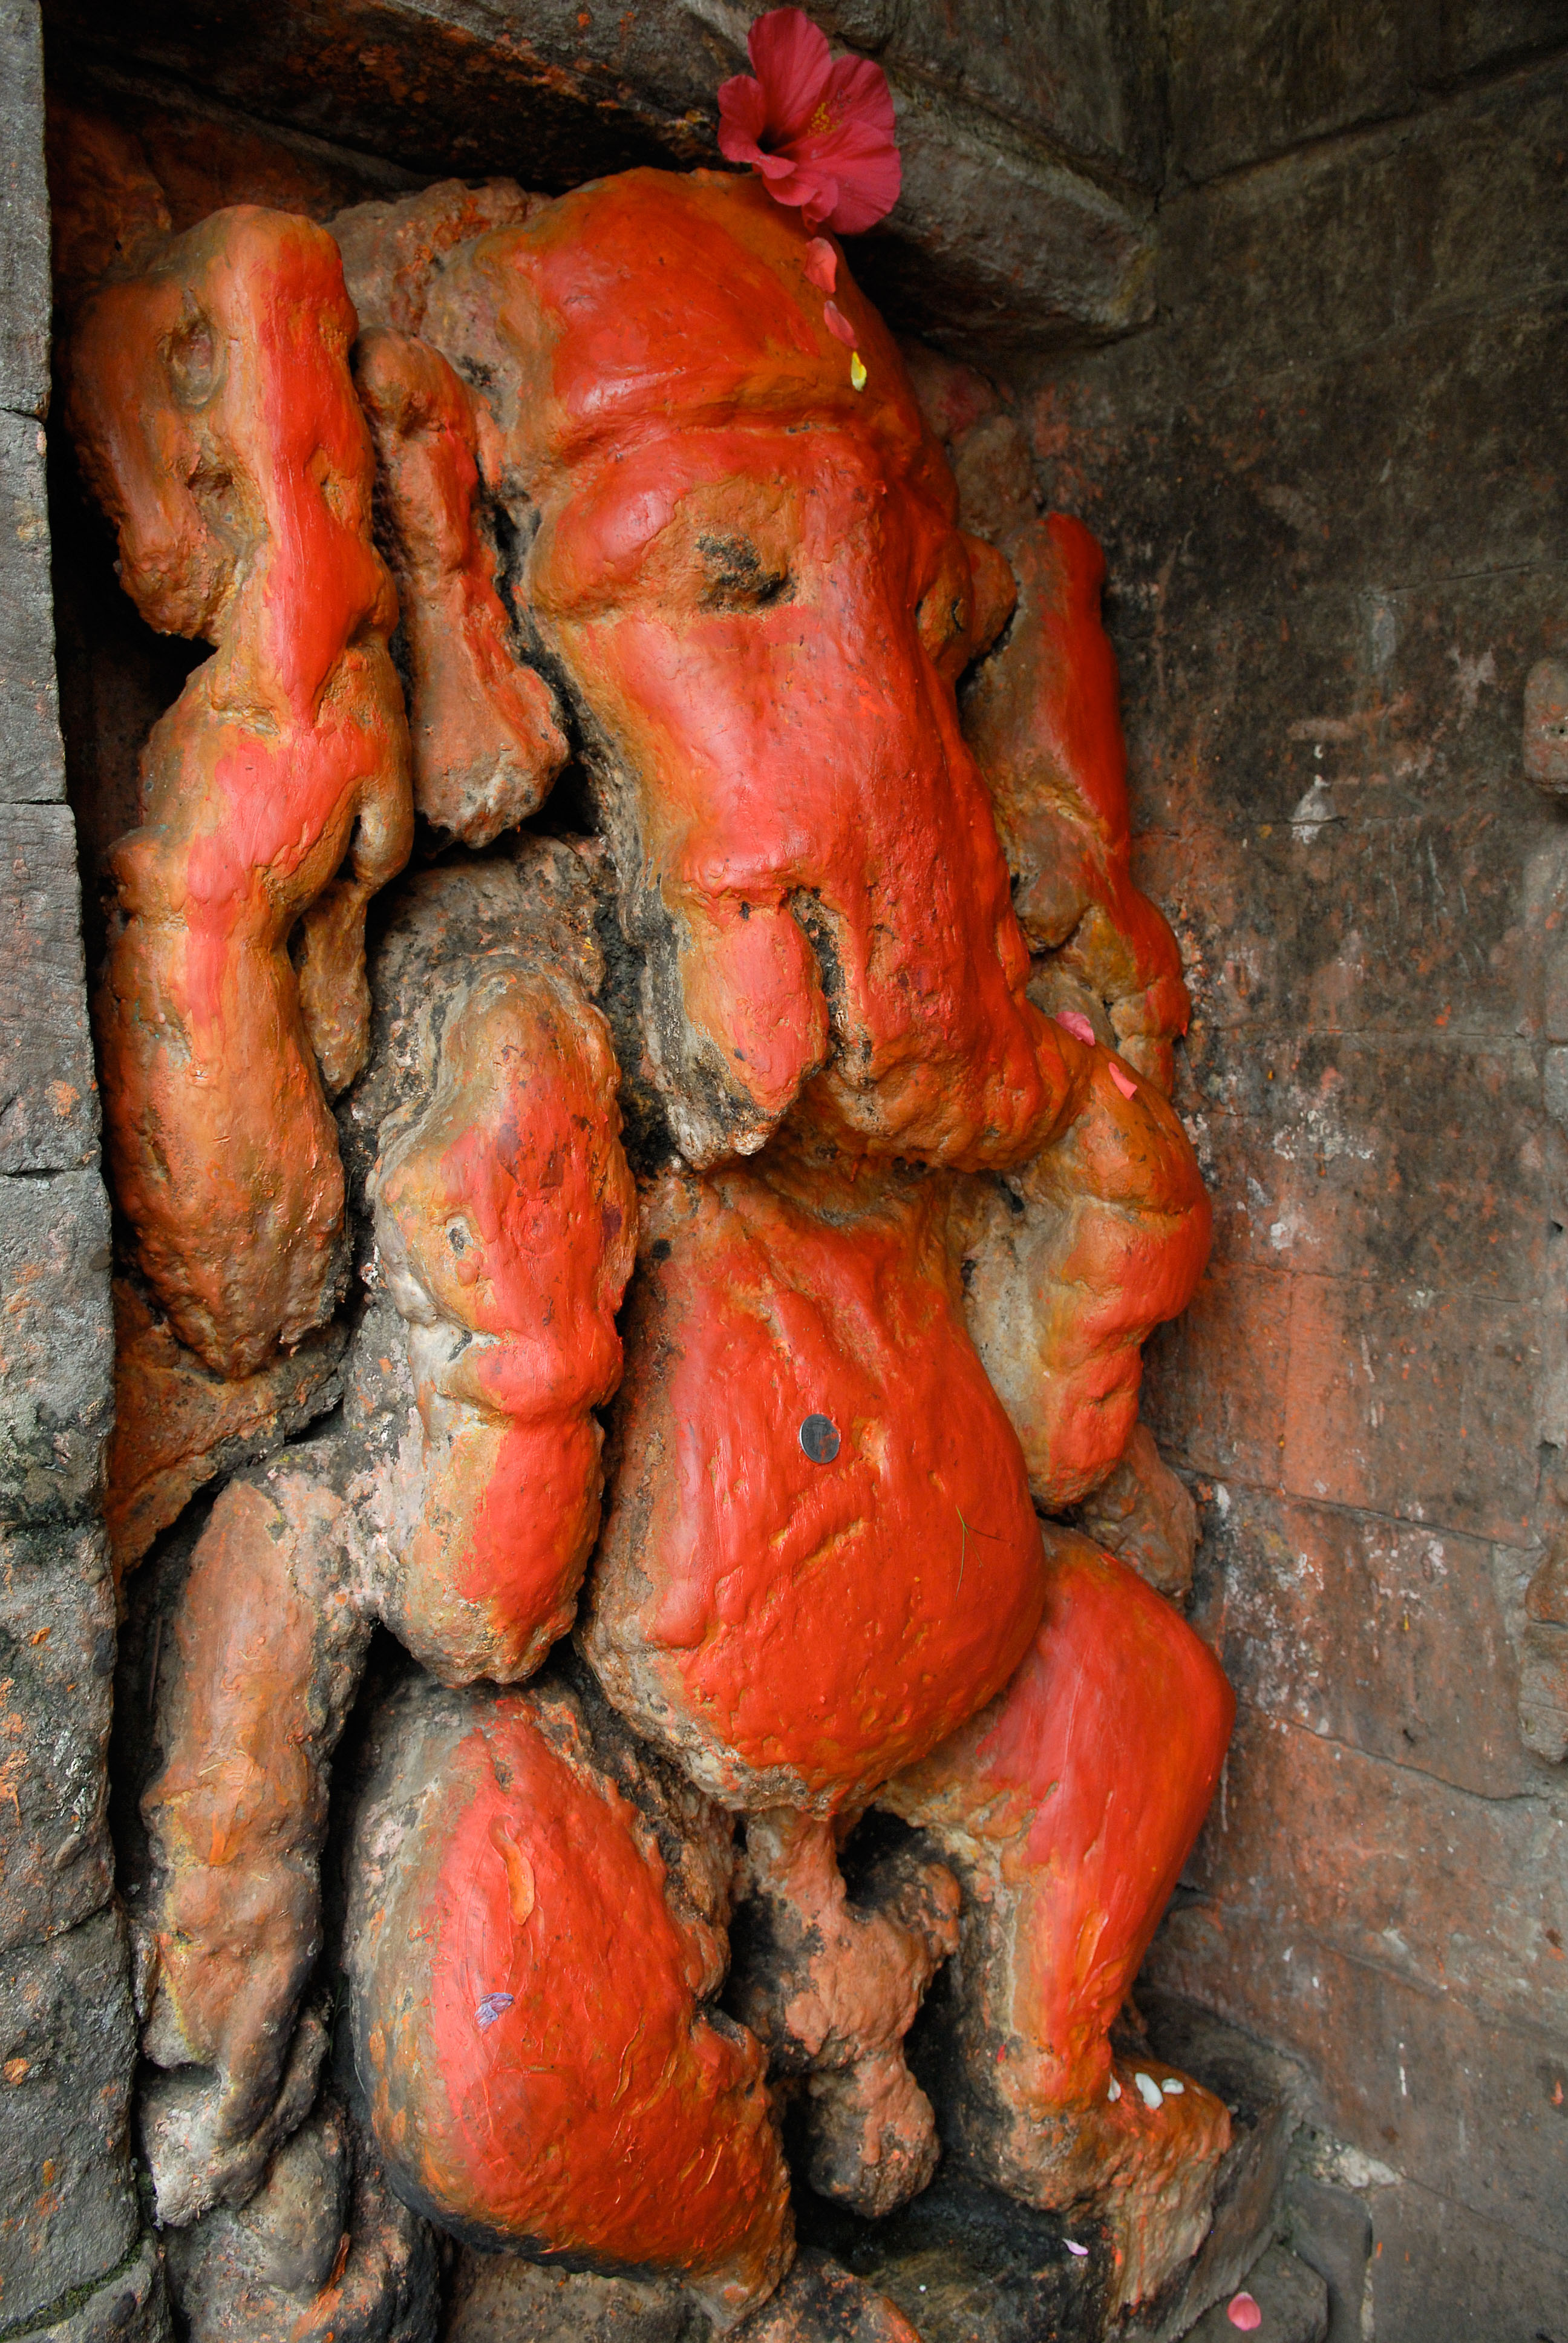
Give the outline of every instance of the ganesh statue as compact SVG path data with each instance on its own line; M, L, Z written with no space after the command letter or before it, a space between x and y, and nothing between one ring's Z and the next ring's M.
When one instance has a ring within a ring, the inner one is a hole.
M123 1252L120 1479L132 1483L150 1361L224 1413L324 1342L336 1363L313 1419L248 1463L210 1441L206 1490L169 1533L136 1933L146 2061L140 2135L175 2284L193 2336L427 2338L437 2254L537 2280L572 2271L686 2306L669 2334L909 2336L888 2303L794 2247L793 2188L879 2219L929 2186L940 2156L1007 2197L1101 2224L1115 2308L1151 2301L1202 2239L1230 2122L1210 2093L1111 2035L1215 1786L1232 1715L1224 1678L1174 1604L1185 1499L1136 1421L1142 1342L1190 1299L1210 1242L1202 1183L1168 1093L1188 1007L1171 932L1134 885L1114 665L1100 620L1101 555L1077 521L1040 514L1002 418L960 414L940 366L902 357L842 256L754 177L638 169L550 200L453 182L317 222L239 205L175 234L152 198L75 306L65 361L68 430L143 618L212 647L144 749L137 825L114 847L95 1023ZM905 2054L916 2021L941 2046L937 2108Z

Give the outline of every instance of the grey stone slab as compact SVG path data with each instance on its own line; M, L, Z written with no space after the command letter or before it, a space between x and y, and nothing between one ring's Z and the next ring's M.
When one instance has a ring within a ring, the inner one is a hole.
M84 1921L108 1899L115 1860L106 1825L106 1774L116 1656L116 1604L106 1537L96 1526L70 1530L0 1532L0 1954L57 1934Z
M651 0L633 9L583 9L573 0L542 0L523 14L490 0L333 0L256 12L227 0L149 0L132 15L103 0L50 0L45 22L75 55L89 42L122 71L171 73L266 121L388 156L416 174L507 175L549 192L627 166L717 162L718 86L747 65L746 31L759 8L711 0ZM899 34L884 46L905 148L906 191L885 229L852 256L904 319L930 330L999 331L1032 344L1121 331L1148 313L1151 256L1138 179L1152 184L1145 92L1157 72L1147 0L1129 10L1054 5L1043 21L1028 0L987 0L1000 34L1011 28L1015 46L988 62L968 25L955 36L945 7L896 15ZM859 37L878 38L884 21L873 8L853 20ZM1097 182L1111 176L1130 200L1120 201Z
M45 488L44 434L40 424L25 417L0 413L0 802L44 802L63 799L65 790L54 657L48 519Z
M1250 2295L1262 2316L1252 2330L1260 2343L1325 2343L1328 2333L1327 2288L1322 2277L1285 2247L1275 2245L1250 2268L1229 2298L1220 2299L1188 2332L1191 2343L1232 2343L1238 2329L1228 2305L1241 2291Z
M1175 0L1169 15L1171 165L1179 176L1201 181L1305 141L1380 117L1411 111L1435 63L1436 9L1409 5L1409 0Z
M1365 2197L1352 2190L1330 2184L1304 2171L1292 2175L1285 2192L1284 2214L1287 2241L1296 2256L1321 2277L1326 2285L1328 2319L1325 2343L1362 2343L1362 2308L1367 2268L1373 2245L1372 2220Z
M141 2226L128 2154L128 2102L136 2046L125 1935L118 1915L111 1908L51 1942L14 1956L0 1969L0 2300L7 2322L18 2328L45 2318L76 2289L88 2287L125 2263Z
M44 168L42 44L37 0L0 0L0 407L25 416L42 417L47 405L50 312L48 199Z
M1344 141L1310 146L1216 186L1179 196L1162 206L1159 272L1162 298L1172 313L1177 345L1201 370L1249 377L1367 347L1437 315L1545 297L1568 280L1568 188L1559 160L1568 87L1568 62L1476 90L1445 106Z
M42 1523L78 1519L95 1507L112 1408L112 1325L109 1292L110 1236L108 1199L95 1170L0 1180L0 1522Z
M75 835L72 814L65 806L0 806L0 928L6 944L0 968L0 1173L57 1172L95 1164L98 1151L98 1100L87 1014Z
M1568 2257L1553 2252L1451 2197L1409 2181L1374 2190L1372 2203L1376 2245L1372 2268L1372 2312L1377 2343L1559 2343L1568 2328ZM1357 2326L1357 2343L1367 2329Z
M76 2289L58 2315L28 2332L26 2343L170 2343L172 2331L161 2252L151 2236L145 2236L119 2268L84 2296Z

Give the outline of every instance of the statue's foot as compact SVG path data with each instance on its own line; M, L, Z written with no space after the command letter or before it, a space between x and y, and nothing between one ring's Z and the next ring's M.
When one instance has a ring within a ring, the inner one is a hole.
M1225 2105L1196 2082L1153 2057L1116 2058L1104 2095L1087 2107L1030 2113L1020 2108L1000 2126L988 2117L985 2137L966 2139L971 2161L1007 2193L1046 2210L1086 2209L1109 2222L1118 2258L1113 2308L1129 2307L1150 2298L1191 2258L1208 2232L1218 2167L1231 2142L1231 2122Z

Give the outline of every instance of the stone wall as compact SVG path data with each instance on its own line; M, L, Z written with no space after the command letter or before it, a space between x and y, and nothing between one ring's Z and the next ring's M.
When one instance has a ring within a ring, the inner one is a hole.
M1563 458L1568 87L1561 8L1427 9L1180 4L1169 16L1169 159L1157 222L1156 325L1110 347L1013 372L1049 501L1081 516L1106 542L1142 836L1141 880L1182 934L1199 1001L1179 1096L1216 1195L1215 1257L1196 1308L1155 1346L1150 1411L1161 1443L1196 1482L1205 1525L1198 1606L1243 1703L1222 1795L1150 1970L1307 2062L1332 2197L1301 2191L1302 2214L1359 2263L1366 2205L1377 2343L1563 2337L1568 2306L1568 1784L1521 1735L1521 1658L1532 1739L1560 1751L1563 1679L1553 1666L1549 1593L1564 1449L1563 1139L1542 1089L1548 1044L1562 1040L1568 825L1522 761L1525 676L1568 641ZM1359 2299L1333 2331L1362 2334Z
M1567 125L1562 0L1243 8L1231 0L975 1L840 0L819 19L887 64L900 104L910 192L858 262L904 322L987 364L1030 434L1049 502L1084 517L1108 548L1148 887L1181 926L1199 1001L1181 1099L1215 1187L1219 1240L1201 1302L1154 1359L1151 1419L1201 1500L1200 1612L1243 1699L1221 1805L1150 1965L1152 1974L1305 2060L1318 2132L1292 2195L1299 2246L1333 2278L1337 2342L1363 2334L1363 2290L1380 2343L1568 2343L1568 1786L1549 1751L1558 1709L1550 1587L1568 1413L1562 1289L1564 1138L1548 1111L1568 1033L1568 833L1521 758L1525 674L1568 644L1562 474ZM134 2038L101 1806L115 1617L96 1512L109 1396L107 1227L85 1021L77 876L56 723L42 466L48 318L37 28L33 0L0 0L0 816L9 830L0 1125L0 2337L153 2332L125 2129ZM335 207L344 185L404 186L444 169L508 170L545 186L630 162L710 154L713 87L738 65L749 8L668 0L629 10L374 0L257 12L200 0L153 0L137 11L61 2L51 70L75 74L95 44L99 86L131 114L161 107L166 153L260 116Z
M98 1111L86 1018L79 889L56 708L44 461L48 380L49 235L43 162L42 51L33 0L5 0L0 10L0 924L6 942L0 979L0 2334L132 2335L152 2284L128 2155L128 2103L136 2048L124 1935L112 1898L112 1855L105 1818L105 1764L116 1650L116 1610L99 1511L102 1453L112 1412L108 1203L98 1170Z

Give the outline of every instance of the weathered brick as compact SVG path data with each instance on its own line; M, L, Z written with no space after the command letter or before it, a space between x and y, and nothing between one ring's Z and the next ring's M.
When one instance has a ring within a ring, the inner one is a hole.
M1392 1765L1243 1707L1228 1761L1223 1800L1212 1810L1186 1876L1214 1902L1229 1934L1259 1929L1279 1954L1297 1940L1332 1947L1458 2009L1483 2009L1497 2022L1568 2032L1568 1959L1553 1939L1568 1924L1568 1824L1539 1799L1493 1800L1459 1791L1408 1766ZM1284 1826L1301 1811L1313 1817L1311 1841Z
M81 902L72 816L65 806L16 805L0 808L0 922L8 944L0 970L0 1173L59 1171L96 1162L98 1137L97 1094L87 1016L81 929Z
M41 417L47 403L50 308L48 199L44 173L42 44L36 0L0 0L0 409Z
M1278 1484L1283 1451L1292 1280L1281 1272L1215 1262L1207 1271L1187 1312L1172 1325L1158 1332L1147 1353L1144 1414L1162 1450L1191 1469L1266 1486Z
M1203 1505L1194 1619L1243 1701L1269 1715L1486 1797L1507 1797L1541 1784L1518 1742L1516 1665L1486 1544L1365 1515L1283 1499L1236 1486Z
M43 427L35 419L0 412L0 802L44 802L63 799L65 789L54 664L48 520L45 493Z
M1568 2258L1543 2248L1460 2202L1409 2181L1375 2189L1371 2199L1375 2240L1371 2305L1378 2343L1553 2343L1563 2331L1564 2305L1568 2305Z
M16 2328L40 2320L62 2298L118 2268L129 2253L140 2226L129 2158L128 2106L136 2045L123 1923L112 1908L46 1944L10 1956L0 1969L0 2317Z
M1282 1479L1291 1493L1491 1538L1518 1542L1526 1534L1537 1484L1533 1400L1543 1356L1539 1313L1524 1305L1364 1280L1302 1275L1292 1284Z
M43 1523L76 1519L95 1503L112 1408L112 1332L109 1293L109 1212L102 1180L95 1170L0 1180L0 1522Z
M1216 1206L1216 1253L1226 1259L1473 1291L1523 1301L1538 1295L1545 1272L1553 1169L1540 1134L1541 1080L1534 1052L1520 1041L1479 1046L1442 1033L1386 1040L1318 1033L1261 1040L1243 1052L1205 1023L1188 1056L1192 1088L1201 1095L1206 1161Z
M116 1652L116 1605L106 1538L97 1528L0 1532L0 1953L79 1924L106 1901L113 1883L113 1855L106 1824L106 1773Z
M1315 2077L1316 2117L1332 2134L1514 2231L1548 2254L1568 2253L1568 2061L1560 2033L1503 2024L1470 2007L1459 1993L1431 1993L1302 1932L1285 1933L1213 1906L1193 1904L1173 1915L1149 1961L1147 1975L1167 1989L1201 1996L1231 2021L1297 2054Z

